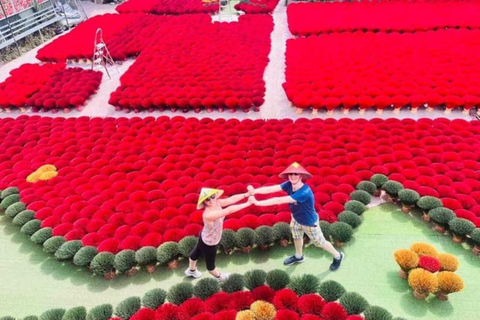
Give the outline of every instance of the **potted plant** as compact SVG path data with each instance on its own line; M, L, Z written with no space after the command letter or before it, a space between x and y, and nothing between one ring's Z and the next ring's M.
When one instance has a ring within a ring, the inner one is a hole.
M360 314L366 310L369 306L368 302L364 297L359 294L355 292L348 292L344 294L343 294L339 301L339 302L345 309L348 315L356 315Z
M379 197L381 194L381 189L384 183L385 183L388 181L388 177L386 175L380 174L374 174L370 179L371 182L375 184L376 188L376 190L373 195Z
M377 192L377 188L376 184L370 181L364 180L366 181L361 181L356 187L357 190L362 190L367 192L371 195L373 195Z
M126 276L131 276L135 275L138 271L136 267L135 251L133 250L123 250L121 251L115 255L114 266L117 271L121 274L126 274Z
M416 299L423 300L431 293L435 293L438 288L438 283L437 279L434 274L423 269L419 268L413 270L409 273L408 280L410 287L414 290L413 293Z
M161 264L167 264L170 269L176 269L178 266L178 255L179 257L178 244L174 242L169 241L162 244L158 247L157 252L157 261Z
M301 275L293 276L288 284L288 288L295 292L298 296L302 296L308 294L312 294L317 292L320 284L318 278L310 274Z
M417 202L417 206L422 210L423 214L422 219L427 222L430 221L430 217L428 213L430 210L444 206L443 205L441 201L441 200L435 197L429 196L422 196Z
M164 304L167 295L166 291L160 288L155 288L145 293L143 297L142 298L142 305L153 310L155 310L159 307Z
M403 185L397 181L393 181L389 180L383 184L382 189L386 191L387 197L386 201L389 203L395 203L397 200L398 196L398 192L403 189Z
M287 247L292 238L291 230L289 224L288 224L284 222L278 222L273 226L273 230L274 240L278 242L280 246L285 247Z
M474 244L474 249L473 247L472 251L475 255L480 256L480 228L475 228L470 234L470 236Z
M361 190L357 190L350 193L350 198L353 200L359 201L365 205L368 205L371 201L371 196L368 192Z
M114 254L110 252L101 252L96 255L93 259L91 263L91 267L94 274L101 275L103 276L105 280L112 280L115 276L114 262L115 258Z
M363 203L356 200L351 200L346 203L345 202L344 210L346 211L350 211L355 213L358 215L360 215L364 213L366 209L366 207Z
M265 284L265 282L267 274L264 270L256 269L255 270L251 270L245 273L244 276L245 287L250 291L256 288Z
M438 290L436 294L437 298L441 300L448 300L448 294L461 291L464 289L464 283L461 277L452 272L447 271L443 271L438 273L437 277L438 285Z
M342 222L336 222L331 225L331 235L334 241L335 245L339 248L343 246L343 243L350 241L351 238L353 234L353 229L349 224Z
M167 294L167 300L172 303L177 305L181 305L183 302L193 297L193 287L192 283L188 282L183 282L175 285L171 287Z
M66 260L73 259L73 258L78 251L83 247L81 240L70 240L72 241L68 241L61 245L59 249L55 252L55 257L59 260Z
M140 297L137 297L133 296L135 297L130 297L120 302L117 306L114 311L114 315L115 315L121 319L125 320L129 320L141 307L141 301Z
M410 213L410 212L415 204L416 204L420 197L418 193L416 191L409 189L403 189L398 192L398 196L400 201L402 204L402 212L406 213Z
M222 290L230 294L234 292L241 291L244 289L245 283L244 285L243 275L235 273L229 276L226 280L221 283L221 286Z
M259 226L255 231L255 243L258 245L261 250L267 250L270 246L275 240L273 229L272 227L268 226Z
M404 279L408 279L408 272L418 266L419 258L417 254L413 251L408 249L399 249L394 252L394 256L395 260L400 267L401 268L398 273L400 277Z
M187 236L178 242L178 249L181 256L188 259L189 256L196 246L198 239L197 237L193 236Z
M76 266L83 267L87 267L91 272L92 270L90 264L93 259L97 254L98 253L96 248L92 246L87 246L80 248L76 253L73 258L73 262Z
M237 231L236 236L236 240L238 245L242 250L245 253L250 253L251 249L255 242L255 232L253 229L249 228L242 228Z
M111 304L103 304L94 307L90 309L87 315L87 320L107 320L111 318L113 314L113 308Z
M320 228L324 236L327 241L331 241L331 225L329 222L321 220L319 224L320 224Z
M458 244L463 242L465 238L466 235L469 234L475 229L475 225L470 221L462 218L453 218L453 219L449 221L449 227L453 234L453 242Z
M290 278L288 274L283 270L278 269L274 269L274 270L268 272L266 278L266 282L269 287L276 291L283 289L287 286L290 281Z
M344 211L338 215L338 221L347 223L348 224L353 228L357 228L363 222L361 217L354 213L355 212L348 211Z
M44 312L40 315L39 319L44 320L53 320L62 319L66 311L65 309L61 308L56 308L54 309L50 309Z
M140 267L144 267L145 269L148 273L152 273L155 271L157 262L157 250L155 247L151 246L141 247L137 252L136 250L135 259Z
M204 278L200 280L195 284L193 294L197 297L203 300L205 300L210 297L214 294L220 291L220 286L218 280L211 278Z
M79 307L74 307L67 310L64 315L63 314L62 320L82 320L86 319L87 313L86 308L82 306L77 306Z
M370 320L377 320L384 319L382 320L392 319L393 317L391 313L385 309L381 307L377 306L370 306L364 311L364 315L365 319Z
M439 207L431 210L430 210L428 214L429 214L430 218L434 225L434 230L440 233L445 233L446 229L446 228L451 220L455 218L455 215L452 210L449 209L444 207Z
M229 229L224 229L222 235L221 240L219 245L223 250L226 254L231 254L233 251L237 246L237 241L236 234L233 230Z
M341 298L346 292L345 288L339 283L333 280L329 280L321 282L319 287L318 292L322 298L323 298L328 302L332 302L337 300Z

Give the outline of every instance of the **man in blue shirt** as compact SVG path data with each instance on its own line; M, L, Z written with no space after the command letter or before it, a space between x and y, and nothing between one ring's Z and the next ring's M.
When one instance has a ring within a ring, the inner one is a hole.
M320 228L319 221L319 216L314 207L314 197L311 188L302 181L313 176L299 164L295 162L281 173L280 178L289 180L278 185L262 187L255 189L249 186L250 194L267 194L282 191L286 192L289 196L277 197L261 201L252 199L253 203L258 206L265 206L278 205L288 203L292 214L292 219L290 225L295 246L295 254L284 261L285 266L304 262L303 249L303 237L305 233L317 247L321 248L332 254L334 259L330 266L330 270L334 271L338 269L345 255L337 251L330 242L326 240Z

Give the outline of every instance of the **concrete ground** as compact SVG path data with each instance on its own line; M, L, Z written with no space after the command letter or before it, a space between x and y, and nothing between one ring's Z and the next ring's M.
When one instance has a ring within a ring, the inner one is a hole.
M127 71L134 61L130 59L118 66L110 68L111 80L105 73L98 92L87 104L81 112L72 111L67 114L62 112L54 114L50 112L46 113L39 113L42 115L56 117L76 117L80 116L103 117L143 117L152 116L157 117L166 115L171 117L181 115L181 116L203 118L201 117L220 118L252 119L307 118L333 118L337 119L346 117L371 119L376 118L409 118L414 119L443 117L452 119L459 118L470 120L470 116L458 111L447 114L440 110L429 112L424 109L414 114L407 110L403 110L396 114L391 111L385 111L381 115L372 110L367 110L365 114L360 114L358 110L351 110L347 116L340 110L335 110L332 115L322 111L315 115L306 110L300 115L296 113L296 109L291 107L281 84L285 82L285 60L286 40L292 37L288 29L285 2L280 1L273 14L275 28L271 34L272 46L269 56L270 61L264 73L266 88L265 102L258 113L251 111L247 113L240 111L233 113L215 111L211 113L204 111L197 113L193 112L184 113L180 112L160 111L136 113L116 112L114 107L108 104L109 95L119 86L121 75ZM0 68L0 82L7 78L10 71L25 63L38 63L35 57L39 47ZM88 1L81 1L89 17L107 13L114 13L115 6L108 4L99 5ZM17 111L7 113L0 113L0 117L16 117L24 113ZM87 64L75 64L74 66L91 67ZM37 113L28 110L27 115L32 115Z

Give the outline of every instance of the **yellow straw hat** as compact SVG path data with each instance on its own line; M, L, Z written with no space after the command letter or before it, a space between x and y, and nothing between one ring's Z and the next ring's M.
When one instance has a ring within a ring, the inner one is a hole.
M203 202L210 197L215 194L217 194L215 198L219 198L224 192L223 190L218 189L206 188L202 188L200 192L199 198L197 204L197 210L202 209L204 206Z

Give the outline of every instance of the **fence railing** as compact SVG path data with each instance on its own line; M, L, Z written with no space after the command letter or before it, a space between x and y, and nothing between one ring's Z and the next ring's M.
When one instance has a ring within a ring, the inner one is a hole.
M26 17L8 23L0 27L0 49L1 49L31 34L64 18L63 16L57 15L54 7L50 5Z

